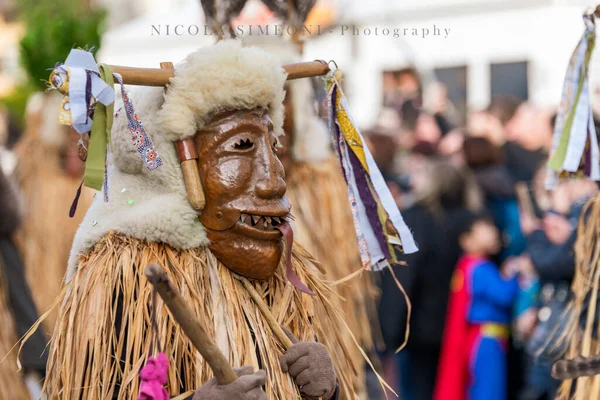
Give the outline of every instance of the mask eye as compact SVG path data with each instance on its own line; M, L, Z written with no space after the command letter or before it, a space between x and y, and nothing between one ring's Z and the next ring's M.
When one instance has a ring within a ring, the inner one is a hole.
M251 139L247 138L249 139L244 139L240 140L240 142L234 144L234 149L239 150L248 150L253 148L254 144Z

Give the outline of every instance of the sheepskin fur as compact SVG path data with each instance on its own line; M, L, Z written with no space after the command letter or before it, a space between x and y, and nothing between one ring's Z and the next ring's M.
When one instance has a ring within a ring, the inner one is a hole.
M224 41L193 53L180 65L176 66L176 72L166 94L163 88L138 87L128 91L136 111L163 162L163 166L151 171L146 169L132 142L125 113L120 104L115 105L116 114L111 134L111 148L108 165L108 202L104 201L103 192L98 192L75 237L69 263L69 277L75 271L77 254L85 254L110 231L150 242L164 242L177 249L189 249L209 245L204 228L198 219L198 214L189 204L174 141L193 135L208 121L213 113L226 109L250 109L260 106L269 106L277 135L282 133L284 86L286 76L277 60L260 49L242 47L239 41Z
M174 77L169 84L165 103L158 115L164 133L171 141L180 140L192 136L208 122L216 112L231 109L250 109L260 106L269 108L276 136L283 134L283 100L285 95L284 86L287 75L276 58L264 51L255 47L243 47L240 40L226 40L191 54L176 68Z
M294 125L296 134L292 149L292 156L295 161L319 164L329 159L333 153L330 133L326 123L316 113L314 90L310 79L298 79L287 82L290 89L294 111ZM262 35L258 36L247 36L242 39L246 45L259 47L278 58L279 62L283 65L302 61L301 57L295 44L280 37Z

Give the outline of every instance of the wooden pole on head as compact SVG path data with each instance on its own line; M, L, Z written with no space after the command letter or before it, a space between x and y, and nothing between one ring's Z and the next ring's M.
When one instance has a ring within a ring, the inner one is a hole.
M142 68L118 66L110 66L113 72L121 74L124 84L144 86L166 86L174 75L173 63L162 63L161 64L170 65L160 69L154 68ZM304 62L284 65L283 68L287 74L287 80L291 80L326 75L330 70L328 64L322 60L316 60L309 62Z
M200 179L197 161L198 157L193 138L188 138L176 142L177 153L179 158L188 197L190 204L195 210L200 211L204 208L205 202L205 197L202 184ZM160 64L161 70L174 71L174 67L172 62L161 62Z

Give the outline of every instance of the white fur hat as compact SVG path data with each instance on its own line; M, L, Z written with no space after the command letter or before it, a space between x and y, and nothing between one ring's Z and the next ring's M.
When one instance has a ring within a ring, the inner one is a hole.
M255 47L243 47L239 40L226 40L191 54L176 68L175 77L171 79L165 99L165 104L159 112L158 117L164 133L173 141L182 139L192 136L208 122L214 113L229 109L250 109L258 106L269 107L276 136L282 135L284 87L286 75L277 59L266 52Z
M74 239L69 266L70 274L74 271L76 255L87 252L104 236L111 231L151 242L163 242L180 249L208 246L208 240L197 213L189 204L174 141L194 135L217 112L228 109L251 109L257 107L269 107L276 135L282 135L284 87L286 75L278 60L261 49L242 46L239 41L228 40L192 53L183 63L175 67L175 74L165 94L164 88L139 87L129 91L129 96L144 127L163 163L161 167L151 171L147 170L132 141L125 112L116 104L117 111L111 133L111 152L108 164L108 202L104 201L103 192L97 194Z
M292 153L294 160L302 162L319 163L329 158L332 154L330 133L326 124L316 113L314 90L309 79L296 79L288 82L290 90L294 115L294 128L296 133L293 144ZM243 38L245 44L261 48L277 57L281 64L300 62L301 60L297 45L278 36L271 36L261 35L259 36L247 36Z

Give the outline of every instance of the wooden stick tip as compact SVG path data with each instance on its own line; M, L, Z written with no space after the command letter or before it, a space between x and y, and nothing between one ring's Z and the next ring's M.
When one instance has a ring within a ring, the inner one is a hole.
M160 265L156 263L152 263L147 266L144 271L144 274L150 282L154 285L161 282L168 280L166 274Z

